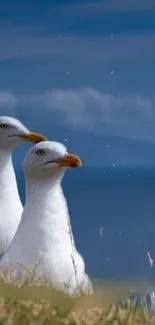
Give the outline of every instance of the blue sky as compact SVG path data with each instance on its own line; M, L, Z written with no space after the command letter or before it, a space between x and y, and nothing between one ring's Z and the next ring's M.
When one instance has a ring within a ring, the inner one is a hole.
M79 154L85 165L124 166L155 166L155 59L155 0L126 0L62 1L57 0L53 1L15 1L7 1L1 5L0 22L0 114L14 116L20 119L30 128L45 133L50 140L60 141L66 144L69 150ZM27 147L17 149L16 157L19 164Z

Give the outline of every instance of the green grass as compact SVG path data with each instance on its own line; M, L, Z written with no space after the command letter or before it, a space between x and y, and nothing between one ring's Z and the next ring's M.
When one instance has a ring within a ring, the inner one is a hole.
M4 324L25 325L49 325L65 325L85 325L89 324L96 325L102 324L103 325L122 325L144 325L155 324L155 312L153 309L148 317L146 310L145 305L138 306L135 302L134 304L130 299L123 301L122 307L117 304L114 304L107 309L96 307L82 310L82 307L76 310L68 308L63 308L59 306L54 306L46 301L36 299L32 301L26 302L17 300L13 300L9 298L1 298L0 305L0 325Z
M148 314L148 309L144 298L140 304L128 298L131 285L131 283L123 283L118 285L112 284L98 284L95 289L95 293L91 296L69 297L67 294L45 285L44 286L31 284L27 285L18 283L18 286L11 283L4 283L6 282L3 277L0 284L0 325L7 325L11 324L16 325L88 325L136 325L155 324L155 300L153 292L151 295L152 306L150 311ZM132 282L132 284L137 290L141 290L141 285L136 287Z
M85 296L79 289L80 295L72 297L67 295L66 291L59 290L50 286L47 280L41 283L36 282L35 272L26 268L22 263L21 265L24 277L19 276L17 280L13 279L8 262L8 270L5 275L4 271L0 271L0 325L89 325L155 325L155 295L153 291L150 295L151 301L151 307L149 311L144 296L145 288L148 288L148 284L139 280L134 282L108 283L99 282L94 284L94 294ZM131 294L133 295L138 293L142 296L140 304L128 298ZM76 266L75 273L76 275Z

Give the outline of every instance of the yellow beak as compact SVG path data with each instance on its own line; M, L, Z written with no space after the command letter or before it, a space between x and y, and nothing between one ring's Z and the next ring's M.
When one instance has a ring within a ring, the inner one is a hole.
M46 137L40 134L33 132L29 131L31 132L27 135L20 135L19 137L26 142L38 143L42 141L46 141L47 140Z
M58 158L54 160L48 161L47 164L50 163L58 163L61 167L74 168L81 167L82 165L82 163L80 159L77 155L71 154L65 154L65 156L60 158Z

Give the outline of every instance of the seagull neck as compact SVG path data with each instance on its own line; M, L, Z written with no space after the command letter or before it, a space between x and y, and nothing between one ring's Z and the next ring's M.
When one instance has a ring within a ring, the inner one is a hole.
M8 149L1 147L0 148L0 168L4 165L5 167L5 164L11 160L12 160L12 151L7 148Z
M5 189L10 191L13 190L14 192L14 194L18 193L17 184L15 174L12 162L12 151L11 151L8 149L0 148L0 191L4 193Z
M74 246L74 239L73 237L68 208L61 184L61 179L46 179L46 181L38 180L34 180L30 178L26 177L26 199L24 211L23 216L23 220L33 219L37 219L37 225L40 219L40 223L47 223L52 226L51 231L56 230L60 231L61 229L69 231L72 238L72 242Z
M38 198L41 198L41 206L42 205L46 204L47 201L50 197L51 203L53 198L57 199L55 198L59 197L60 193L63 194L61 184L61 180L56 179L54 180L49 179L51 178L44 179L44 181L41 179L35 179L35 182L33 178L26 178L25 182L26 184L26 205L29 205L29 203L34 205L37 201L37 205L40 204L40 202Z

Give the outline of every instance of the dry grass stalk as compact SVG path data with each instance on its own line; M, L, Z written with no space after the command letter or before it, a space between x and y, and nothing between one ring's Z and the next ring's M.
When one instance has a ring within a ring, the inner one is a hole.
M73 240L71 227L69 219L69 218L68 216L67 221L69 230L68 231L70 238L72 252L71 253L71 259L72 261L75 274L76 284L77 282L77 288L79 284L79 282L78 284L77 271L77 267L75 259L74 249L74 245Z
M7 267L7 276L5 280L7 283L11 283L11 273L10 266L7 253L6 245L4 241L3 237L1 237L1 242L3 247L4 253L6 259Z
M152 259L152 258L149 251L147 253L150 265L152 266L150 267L153 267L154 259Z

